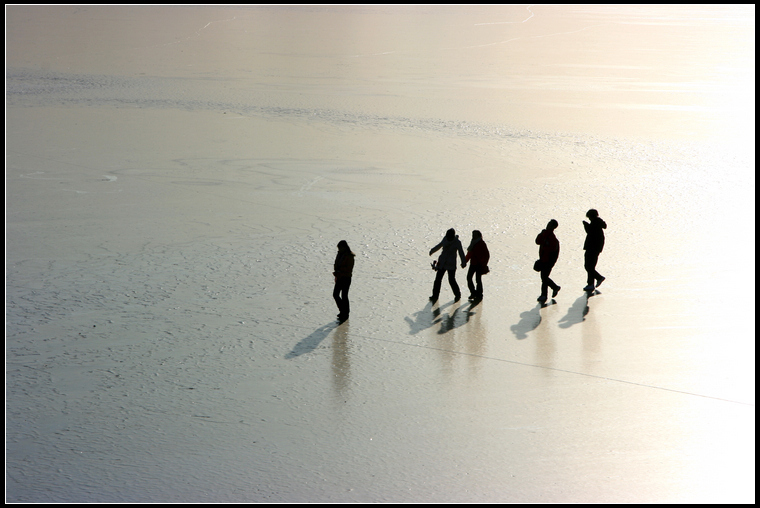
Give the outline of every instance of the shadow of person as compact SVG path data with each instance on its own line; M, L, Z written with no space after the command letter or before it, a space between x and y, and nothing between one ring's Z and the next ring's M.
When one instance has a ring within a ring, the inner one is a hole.
M446 333L455 327L455 321L459 308L457 307L451 314L447 313L446 315L441 317L438 321L441 324L438 334L444 334Z
M414 319L407 316L403 317L410 327L410 335L416 334L423 330L431 327L441 321L441 310L453 304L453 301L446 304L434 308L432 303L430 302L421 310L413 314Z
M440 335L444 334L467 323L471 316L475 314L472 310L473 306L471 303L467 310L460 306L458 306L450 313L440 318L439 322L441 326L437 333Z
M562 328L569 328L574 325L583 322L589 311L588 300L590 293L585 293L580 297L578 298L568 310L567 314L559 320L559 326Z
M409 335L413 335L427 328L431 327L436 316L432 307L432 303L428 303L423 309L413 314L414 319L407 316L403 317L410 327Z
M330 323L322 326L297 343L289 353L285 355L285 359L291 359L304 354L312 352L318 347L322 340L326 338L330 333L333 330L339 326L339 324L335 322Z
M518 340L522 340L526 338L528 333L536 329L541 322L542 318L539 310L545 306L540 303L532 309L524 312L520 314L520 321L509 328L515 335Z

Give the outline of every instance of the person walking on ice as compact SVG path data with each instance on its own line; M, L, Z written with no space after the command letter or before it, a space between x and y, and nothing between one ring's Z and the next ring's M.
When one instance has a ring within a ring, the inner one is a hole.
M595 287L599 287L606 278L599 274L596 270L599 255L603 249L605 241L605 237L603 229L607 227L605 221L600 218L597 209L589 209L586 215L590 222L583 221L584 227L587 234L584 244L585 255L584 266L587 273L587 284L584 290L588 292L594 291Z
M335 280L333 295L339 310L337 318L341 322L348 320L350 308L348 297L348 293L351 283L355 256L344 239L337 244L338 252L335 259L333 273Z
M553 289L552 296L553 299L562 288L549 277L554 266L558 259L560 248L560 244L553 231L558 227L558 222L553 218L536 238L535 243L539 245L539 259L537 263L541 276L541 294L537 300L542 304L546 302L549 287Z
M467 282L470 292L469 301L480 301L483 297L482 275L488 274L489 270L487 264L490 258L490 254L485 242L483 241L481 232L475 229L472 233L472 239L470 244L467 249L467 253L465 257L465 264L470 261L470 267L467 274ZM474 275L477 285L473 284L473 277Z
M436 302L439 297L441 287L442 279L445 273L448 273L448 280L455 297L455 301L459 301L461 297L461 293L455 277L457 266L457 261L456 257L458 252L462 263L462 267L466 266L465 261L465 255L460 241L453 228L446 232L445 238L428 252L431 256L441 248L442 251L437 261L433 263L433 267L436 272L436 276L433 287L433 294L429 298L432 302Z

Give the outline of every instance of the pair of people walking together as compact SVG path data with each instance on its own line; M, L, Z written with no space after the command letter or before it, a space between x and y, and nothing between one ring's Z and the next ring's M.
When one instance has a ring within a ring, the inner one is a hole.
M482 276L490 272L487 266L490 256L486 243L483 241L481 232L475 229L472 233L472 239L465 256L462 244L453 228L447 231L443 239L429 251L429 256L441 249L438 260L433 262L432 266L436 273L433 290L430 300L435 303L439 298L441 286L444 275L448 273L448 281L457 302L461 299L461 292L456 280L457 258L457 253L461 260L461 267L465 268L470 261L470 267L467 275L468 287L470 291L469 301L480 301L483 297Z
M535 243L539 245L539 259L534 266L535 270L541 273L541 293L537 301L544 303L548 298L548 289L552 288L552 298L556 296L561 288L550 277L551 272L559 256L560 244L554 233L559 224L553 218L536 238ZM584 244L585 255L584 266L587 273L587 284L583 291L591 292L606 279L595 270L599 256L604 246L605 238L603 229L607 227L606 223L600 218L597 210L591 208L586 215L590 222L582 221L587 235Z

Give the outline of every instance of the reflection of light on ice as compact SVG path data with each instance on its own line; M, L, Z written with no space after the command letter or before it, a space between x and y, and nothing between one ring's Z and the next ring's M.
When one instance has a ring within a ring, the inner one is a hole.
M754 463L746 463L746 456L737 456L734 452L755 448L754 438L748 440L747 436L755 436L754 418L749 415L754 413L754 407L731 404L725 404L719 409L699 408L700 400L689 400L691 408L684 412L683 428L685 441L692 441L684 447L689 451L688 455L683 457L683 470L676 475L691 479L686 484L692 491L687 494L705 499L723 499L727 502L741 502L741 493L746 492L747 486L755 484ZM744 465L737 469L736 464ZM691 413L691 417L685 416Z

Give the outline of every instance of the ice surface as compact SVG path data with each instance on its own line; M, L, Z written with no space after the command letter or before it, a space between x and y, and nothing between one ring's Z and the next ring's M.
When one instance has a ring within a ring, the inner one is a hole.
M6 148L6 501L27 502L754 502L754 103L754 61L743 46L754 48L754 7L437 7L306 7L209 8L12 6L7 9ZM438 304L428 302L433 280L428 252L452 226L466 245L472 229L480 229L492 255L482 303L468 303L464 269L457 274L465 299L456 303L445 280ZM598 269L607 279L591 297L584 292L582 219L593 206L609 225ZM547 306L539 306L535 236L554 217L562 253L551 277L563 288ZM349 321L337 324L331 265L341 238L356 252Z

